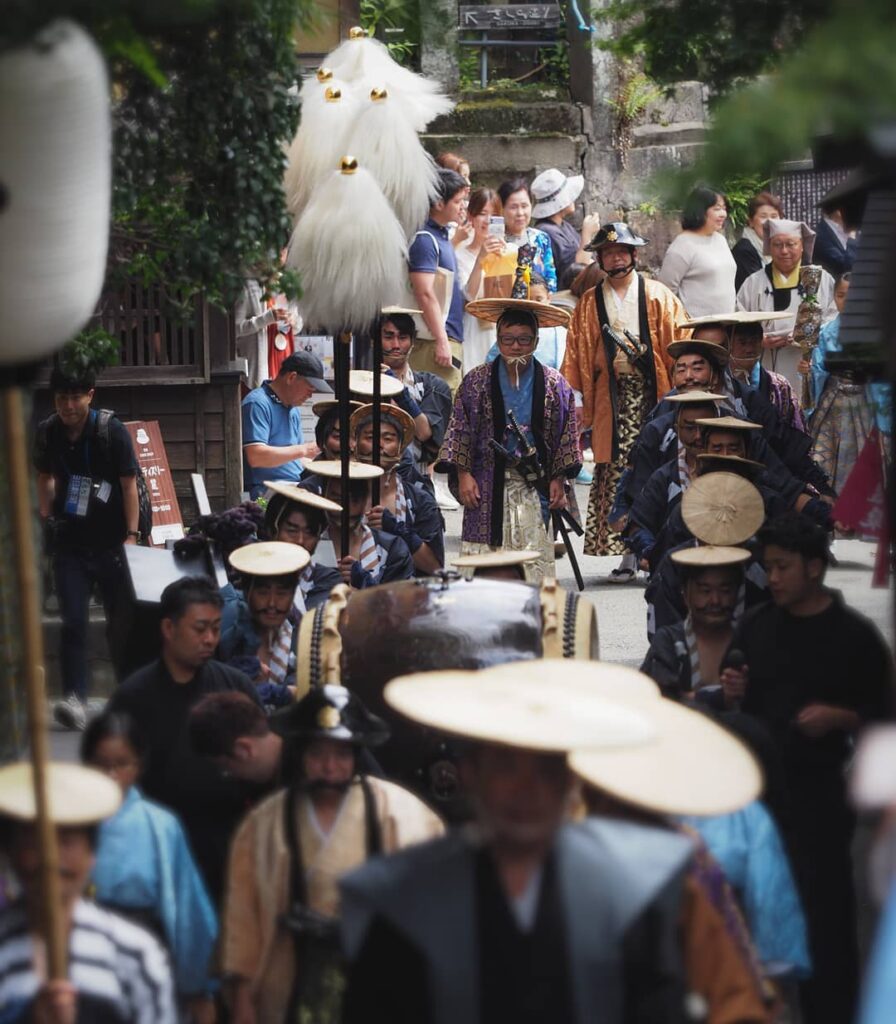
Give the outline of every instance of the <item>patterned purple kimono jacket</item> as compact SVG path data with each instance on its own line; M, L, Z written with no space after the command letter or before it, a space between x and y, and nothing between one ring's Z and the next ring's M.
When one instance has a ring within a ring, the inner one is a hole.
M451 419L440 451L438 471L449 472L454 480L459 469L472 472L482 497L478 509L464 509L462 541L502 546L503 538L505 460L489 444L490 437L503 444L506 427L505 410L497 370L499 359L492 363L480 365L466 375L457 391ZM577 445L575 407L572 389L559 372L535 360L531 427L542 464L550 478L577 476L581 466Z

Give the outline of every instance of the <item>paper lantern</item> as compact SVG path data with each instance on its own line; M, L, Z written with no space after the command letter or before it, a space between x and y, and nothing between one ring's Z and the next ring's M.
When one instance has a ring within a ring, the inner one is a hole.
M42 360L70 339L86 323L94 309L104 281L109 227L111 175L111 129L108 84L103 58L90 37L73 22L57 21L48 26L31 44L0 55L0 359L0 365Z

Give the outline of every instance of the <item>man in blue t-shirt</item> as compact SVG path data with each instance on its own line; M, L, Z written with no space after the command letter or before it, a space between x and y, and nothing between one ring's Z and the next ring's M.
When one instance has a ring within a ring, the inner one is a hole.
M319 358L309 352L297 352L283 360L278 376L273 380L267 380L248 394L242 403L242 424L245 483L252 499L264 493L264 480L280 480L298 482L303 472L299 459L313 458L321 451L314 442L303 443L299 407L315 393L332 393L332 389L323 378L323 367Z
M411 241L408 257L410 283L428 331L429 339L418 338L409 362L414 370L434 372L448 383L453 393L461 381L464 302L462 284L458 279L455 253L449 237L448 224L463 222L469 187L468 182L456 172L441 168L438 172L437 192L428 220ZM452 294L447 318L443 319L442 307L436 289L436 276L439 269L451 272L453 276Z

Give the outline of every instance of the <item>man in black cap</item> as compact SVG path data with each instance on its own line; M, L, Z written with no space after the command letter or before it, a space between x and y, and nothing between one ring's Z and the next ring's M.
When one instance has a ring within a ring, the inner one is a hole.
M667 287L636 272L636 250L648 243L622 222L604 225L589 246L607 277L602 283L581 296L569 329L562 373L571 386L582 395L584 423L592 428L595 469L590 495L584 552L591 555L626 554L621 533L627 524L611 515L616 488L638 434L652 407L669 390L671 359L667 349L677 336L677 324L686 317L684 307ZM610 577L612 582L628 582L636 576L636 557L629 553Z
M314 442L303 443L301 420L299 407L316 392L332 393L332 388L323 378L323 367L319 358L309 352L296 352L282 363L278 376L273 380L267 380L248 394L242 403L242 422L245 483L253 499L265 492L264 480L271 479L298 482L302 474L301 459L315 457L320 451Z
M358 760L361 749L383 743L390 733L384 721L369 713L359 699L341 686L328 685L314 689L300 701L269 720L294 759L296 774L287 785L252 811L236 834L231 849L223 927L223 966L230 983L234 1024L298 1019L302 1009L314 1020L337 1019L342 984L338 963L337 921L339 913L338 878L371 856L442 835L442 823L419 799L397 785L361 773Z

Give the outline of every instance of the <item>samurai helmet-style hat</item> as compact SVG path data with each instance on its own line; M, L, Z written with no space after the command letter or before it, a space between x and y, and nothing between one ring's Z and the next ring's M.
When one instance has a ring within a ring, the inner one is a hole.
M390 736L389 726L377 716L370 713L360 699L343 686L329 684L314 687L298 702L287 708L278 711L268 720L272 731L288 741L308 742L319 739L335 740L361 746L373 747L383 744Z
M591 241L585 248L586 251L596 251L608 244L617 244L635 247L642 247L648 244L648 240L638 235L624 222L610 222L600 228Z

